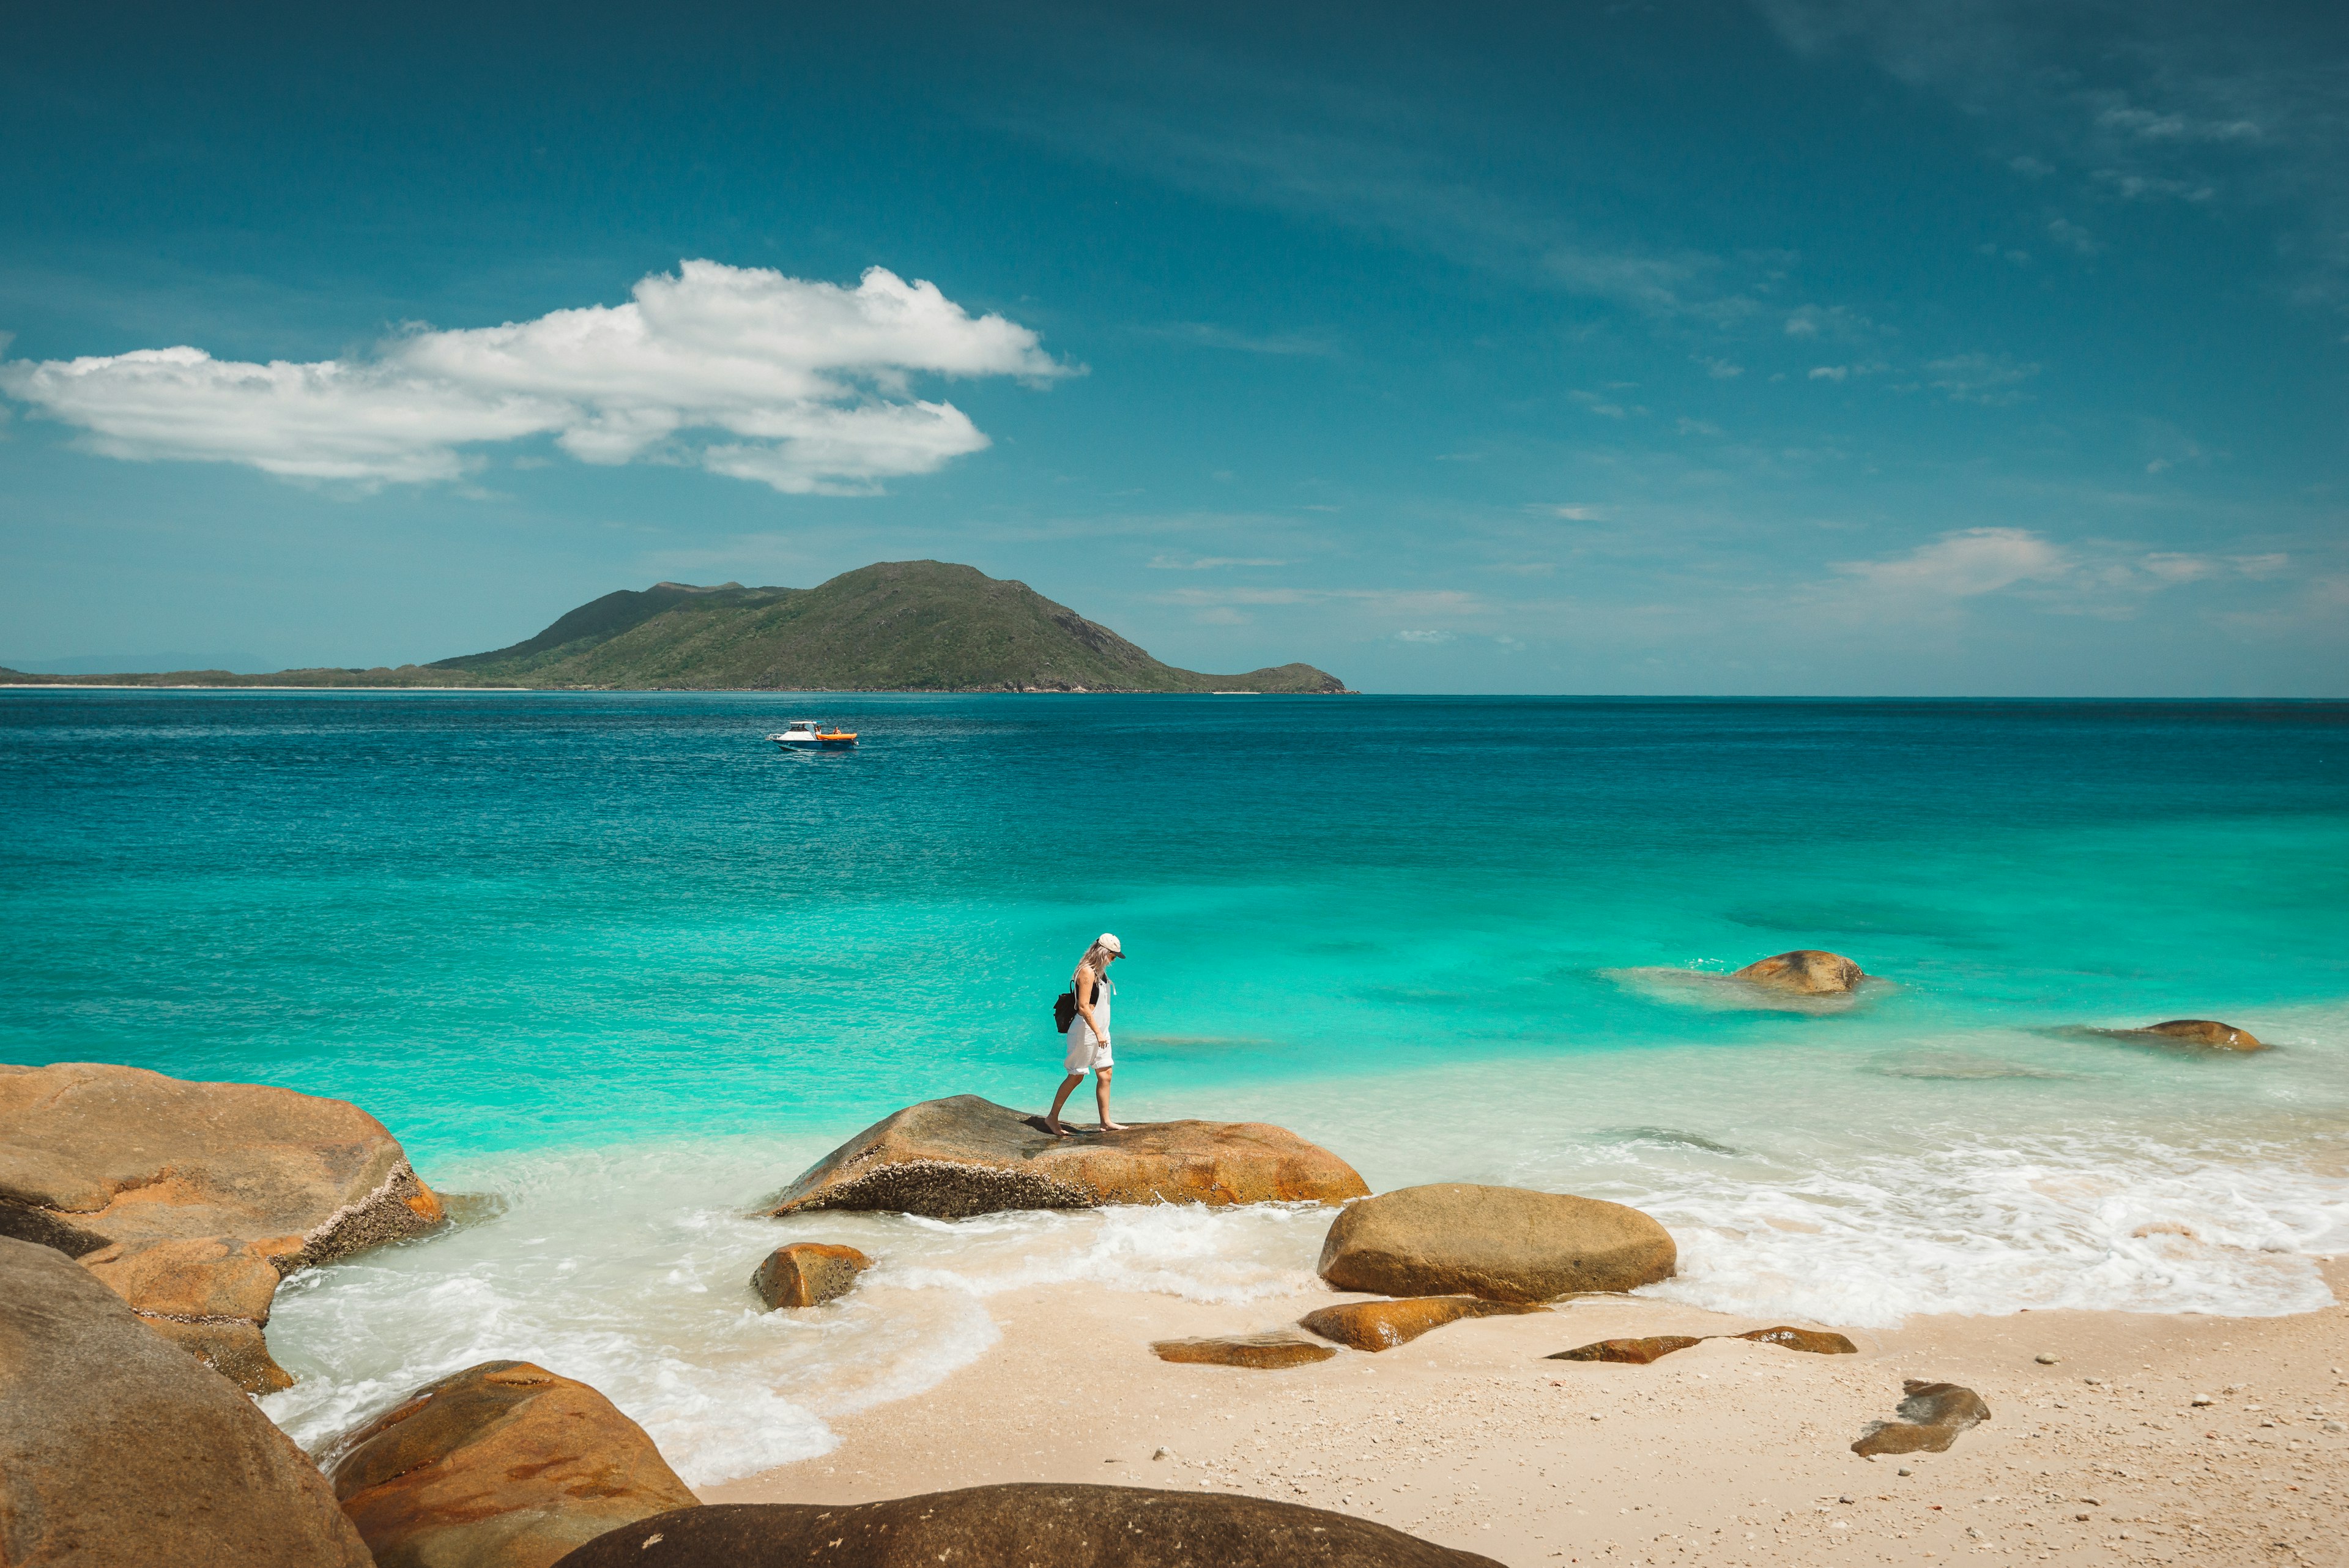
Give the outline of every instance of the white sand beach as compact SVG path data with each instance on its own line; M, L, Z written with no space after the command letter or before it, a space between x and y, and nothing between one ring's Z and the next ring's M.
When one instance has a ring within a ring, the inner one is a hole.
M1271 1372L1164 1364L1148 1348L1154 1338L1268 1330L1337 1298L1325 1292L1221 1306L1071 1282L989 1297L1001 1344L923 1395L834 1418L836 1450L701 1492L707 1501L858 1501L995 1481L1050 1480L1230 1490L1358 1514L1508 1563L1910 1563L1980 1557L2064 1563L2349 1564L2349 1307L2265 1318L2066 1311L1912 1318L1897 1331L1849 1331L1859 1355L1828 1357L1742 1342L1707 1342L1645 1366L1548 1361L1549 1354L1608 1336L1736 1333L1763 1324L1640 1297L1580 1297L1543 1314L1460 1322L1391 1351ZM1891 1417L1904 1378L1960 1383L1980 1393L1992 1413L1945 1453L1862 1459L1848 1449L1868 1421ZM2326 1269L2336 1296L2349 1282L2349 1261Z

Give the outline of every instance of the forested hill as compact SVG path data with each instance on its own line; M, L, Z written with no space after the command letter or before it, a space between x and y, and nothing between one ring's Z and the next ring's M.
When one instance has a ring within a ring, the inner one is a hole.
M812 589L667 584L612 593L568 612L533 638L492 651L397 669L288 670L267 676L198 671L136 675L53 677L0 674L0 679L51 684L136 684L399 686L446 685L605 689L872 691L1051 691L1343 692L1343 681L1310 665L1295 663L1232 675L1201 673L1165 665L1121 636L1015 581L993 579L966 565L919 561L876 564L841 575Z

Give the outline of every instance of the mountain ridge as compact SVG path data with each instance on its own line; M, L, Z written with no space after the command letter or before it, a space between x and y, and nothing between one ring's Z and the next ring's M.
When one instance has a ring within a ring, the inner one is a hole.
M1344 682L1311 665L1294 663L1227 676L1167 666L1117 633L1015 580L992 578L968 566L927 560L874 563L809 588L658 583L644 590L617 590L568 611L534 636L500 649L398 668L290 670L257 676L212 670L111 675L47 676L0 670L0 680L30 685L132 685L393 687L519 687L527 689L1195 692L1234 691L1297 694L1343 694Z

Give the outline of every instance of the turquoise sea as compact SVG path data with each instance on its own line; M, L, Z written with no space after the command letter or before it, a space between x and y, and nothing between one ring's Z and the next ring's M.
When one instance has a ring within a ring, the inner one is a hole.
M2349 704L78 691L0 693L0 913L11 931L0 1060L126 1062L187 1077L266 1081L354 1100L388 1123L436 1187L495 1195L497 1219L300 1277L285 1291L270 1338L304 1382L268 1407L308 1442L453 1366L514 1354L595 1381L647 1424L689 1479L708 1482L823 1450L830 1415L917 1392L991 1343L990 1293L1061 1278L1245 1304L1309 1278L1322 1217L1284 1210L766 1222L749 1210L826 1148L905 1102L968 1091L1040 1109L1059 1078L1049 1003L1092 933L1117 931L1120 1113L1279 1121L1338 1149L1378 1189L1439 1178L1533 1184L1639 1202L1674 1228L1684 1270L1658 1294L1851 1325L2043 1305L2275 1314L2329 1301L2312 1259L2349 1241ZM850 1304L803 1316L755 1314L742 1282L789 1227L856 1241L883 1263ZM1702 978L1797 945L1836 949L1882 978L1849 1007L1770 1008ZM2275 1047L2240 1058L2145 1049L2090 1032L2181 1016L2225 1019ZM761 737L802 715L860 730L854 753L783 755Z

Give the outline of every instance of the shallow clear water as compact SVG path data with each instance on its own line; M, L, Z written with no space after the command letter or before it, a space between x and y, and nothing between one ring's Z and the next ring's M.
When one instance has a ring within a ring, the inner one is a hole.
M271 1340L305 1381L271 1407L311 1441L431 1375L493 1355L529 1355L605 1386L700 1481L822 1450L827 1415L916 1389L990 1344L989 1291L1065 1277L1244 1303L1309 1279L1320 1217L1287 1211L1023 1216L949 1227L901 1219L748 1220L750 1205L841 1138L905 1102L967 1090L1040 1107L1059 1076L1048 1003L1091 933L1118 930L1121 1109L1283 1122L1347 1155L1377 1189L1436 1178L1516 1182L1637 1201L1675 1229L1684 1272L1659 1292L1722 1307L1857 1324L2039 1305L2282 1313L2327 1300L2310 1255L2349 1243L2349 704L1764 702L596 694L34 693L0 695L0 910L17 935L0 1008L0 1059L125 1061L186 1076L267 1080L355 1100L388 1123L438 1187L502 1195L498 1220L306 1275L283 1294ZM808 1314L754 1314L742 1282L781 1233L850 1239L884 1261L850 1303ZM1690 978L1797 945L1833 947L1887 980L1843 1009L1760 1009ZM2278 1047L2226 1060L2147 1050L2079 1031L2179 1016L2221 1017ZM804 713L845 722L867 737L855 753L781 756L759 737Z

